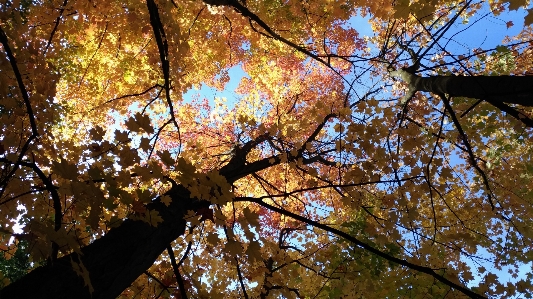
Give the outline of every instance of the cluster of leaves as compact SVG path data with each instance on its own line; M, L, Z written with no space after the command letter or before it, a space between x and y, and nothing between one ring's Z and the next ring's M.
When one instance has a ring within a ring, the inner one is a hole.
M28 273L32 266L29 260L29 255L27 254L28 242L22 240L18 245L16 250L13 255L6 256L7 254L3 252L0 256L0 272L2 276L0 283L0 289L12 282L16 281L21 278Z

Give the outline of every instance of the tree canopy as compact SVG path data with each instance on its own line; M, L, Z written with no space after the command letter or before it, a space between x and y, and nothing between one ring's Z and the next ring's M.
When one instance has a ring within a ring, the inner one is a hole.
M374 1L187 0L105 1L53 0L41 1L21 0L0 3L0 244L1 298L463 298L530 297L533 292L533 129L533 9L528 9L529 1L382 0ZM200 90L218 90L222 97L208 98ZM367 20L372 34L361 33ZM239 82L234 90L227 90L231 80ZM509 271L506 278L498 277L502 271Z

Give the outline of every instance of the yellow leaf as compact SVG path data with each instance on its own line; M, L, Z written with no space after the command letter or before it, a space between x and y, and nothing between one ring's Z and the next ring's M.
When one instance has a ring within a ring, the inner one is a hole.
M407 5L403 5L399 4L401 5L397 5L393 8L395 8L394 18L400 19L404 19L409 17L410 12L410 8L408 4Z

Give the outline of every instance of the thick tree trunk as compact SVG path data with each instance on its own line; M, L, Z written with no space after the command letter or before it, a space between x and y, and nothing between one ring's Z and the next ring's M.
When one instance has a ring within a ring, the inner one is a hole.
M175 184L165 195L169 195L173 199L168 208L157 199L146 207L158 211L163 220L157 227L153 227L141 221L126 220L119 226L110 230L107 234L82 249L81 260L89 273L94 292L90 293L82 278L78 276L73 269L71 260L77 262L79 257L77 253L73 253L56 260L54 264L37 268L19 280L0 291L0 299L18 299L22 298L43 299L114 299L118 296L152 265L159 255L166 249L169 244L185 232L186 224L184 217L190 210L197 211L201 208L209 207L210 202L198 200L190 197L190 193L184 186ZM229 184L250 174L280 163L282 159L278 156L271 157L246 164L246 157L252 148L264 141L267 134L258 137L239 148L235 148L235 154L229 162L219 170L219 174L225 178ZM304 163L314 163L316 159L304 159ZM293 160L299 157L289 157Z
M168 208L158 201L149 205L149 208L158 210L164 221L155 228L141 221L126 220L119 227L112 229L104 236L82 249L83 255L81 259L89 273L94 292L90 295L88 287L84 285L83 279L74 272L70 260L78 261L78 254L74 253L60 258L51 265L38 268L33 271L18 281L1 290L0 299L21 298L79 299L84 298L90 299L105 298L114 299L147 269L151 266L159 255L165 250L169 243L185 232L184 214L189 210L196 210L203 204L190 198L188 190L181 186L175 186L166 194L172 197L172 203Z
M405 70L401 70L390 73L394 76L401 77L409 86L411 92L420 91L431 92L437 94L447 94L453 97L465 97L479 99L494 103L507 103L533 107L533 76L440 76L422 77L412 74Z

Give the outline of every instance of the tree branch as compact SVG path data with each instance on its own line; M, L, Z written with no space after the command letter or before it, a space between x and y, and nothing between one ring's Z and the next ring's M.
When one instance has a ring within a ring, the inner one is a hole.
M377 249L367 244L344 232L312 220L266 203L261 200L257 200L253 198L249 198L249 201L256 203L268 209L315 227L319 228L344 238L349 241L366 250L389 261L426 274L430 275L439 281L459 291L472 298L486 299L487 298L476 293L464 286L458 284L438 274L431 268L417 265L402 259L392 256Z
M167 250L175 276L179 286L181 296L183 299L187 299L188 298L186 290L184 284L183 279L179 270L179 266L177 265L176 261L172 247L169 242L169 245L167 246Z

